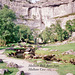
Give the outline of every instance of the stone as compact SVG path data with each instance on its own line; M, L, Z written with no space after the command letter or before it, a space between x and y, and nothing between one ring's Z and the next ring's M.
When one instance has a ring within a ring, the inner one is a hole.
M56 52L60 50L51 50L49 51L53 51Z
M33 58L33 55L29 54L27 55L25 55L25 59L29 59Z
M24 51L29 52L32 50L29 48L28 48Z
M0 63L3 63L3 61L4 60L0 59Z
M0 75L3 75L10 70L7 69L0 69Z
M32 57L34 58L32 59L38 59L40 57L37 55Z
M20 48L20 46L14 46L14 48Z
M75 65L75 59L72 59L71 57L70 62L71 63Z
M24 52L25 55L31 53L29 52Z
M15 45L14 44L10 45L14 47Z
M62 53L62 55L68 55L66 54L71 55L75 55L75 51L73 50L69 50L67 51Z
M7 48L5 49L14 50L14 48L12 47L9 48Z
M37 63L42 63L42 61L37 61Z
M15 74L17 75L25 75L24 71L20 71Z
M7 64L7 67L13 68L12 67L16 68L20 67L18 65L12 62L11 62Z
M45 55L41 58L45 60L50 60L54 57L56 56L54 55Z
M23 47L19 42L18 46Z
M7 69L6 69L2 69L6 72L10 71Z
M68 73L65 75L74 75L72 73Z
M5 73L3 69L0 69L0 74L3 75L5 74L3 73Z

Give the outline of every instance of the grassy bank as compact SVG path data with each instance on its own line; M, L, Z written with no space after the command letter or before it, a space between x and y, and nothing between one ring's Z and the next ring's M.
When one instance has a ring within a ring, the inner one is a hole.
M41 48L49 48L49 50L51 50L56 49L61 51L62 52L67 51L73 49L75 52L75 43L68 43L70 44L66 44L57 46L44 46Z
M43 55L51 55L51 54L59 55L56 58L59 58L63 60L67 60L68 62L67 63L65 63L62 61L60 62L61 64L58 63L53 63L54 61L46 61L46 60L42 60L42 59L31 59L31 60L29 60L30 62L35 62L35 64L39 64L39 65L42 64L42 65L47 65L47 64L50 65L50 67L47 66L44 66L48 68L56 68L58 73L59 73L59 75L66 75L67 73L71 73L75 75L75 65L71 64L71 63L69 63L70 59L72 58L75 59L75 56L74 55L65 55L63 56L62 53L69 50L72 50L73 49L75 51L75 43L65 44L64 45L59 45L59 46L43 46L42 48L48 48L49 50L46 51L45 50L36 50L36 52L35 52L38 55L41 56L41 55L43 56ZM54 51L52 52L50 50L59 50L55 52ZM37 61L42 61L43 62L37 63ZM58 66L57 66L58 65ZM57 66L57 67L56 66Z
M8 69L10 71L4 74L5 75L17 75L15 74L19 71L18 70L17 68L10 68L6 67L6 63L0 63L0 69Z

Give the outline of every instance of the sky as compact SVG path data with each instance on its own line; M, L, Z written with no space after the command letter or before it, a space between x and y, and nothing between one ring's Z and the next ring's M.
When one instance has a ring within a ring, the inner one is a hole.
M38 0L32 0L33 4L34 3L37 1L40 1Z

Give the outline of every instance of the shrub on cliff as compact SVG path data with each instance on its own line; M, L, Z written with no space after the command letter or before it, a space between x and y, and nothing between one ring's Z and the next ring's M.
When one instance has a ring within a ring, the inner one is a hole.
M40 37L43 41L43 43L47 43L48 41L53 42L57 41L61 41L65 40L69 38L69 35L67 31L61 28L63 27L60 26L60 22L58 20L55 26L53 23L50 27L45 29L40 35Z
M75 32L75 19L71 20L69 20L67 21L65 26L67 31L68 31L68 32L71 37L72 32Z
M67 21L65 26L67 31L69 34L70 36L72 33L72 22L73 21L69 20Z
M72 24L72 31L75 32L75 19L73 19L72 22L73 26Z

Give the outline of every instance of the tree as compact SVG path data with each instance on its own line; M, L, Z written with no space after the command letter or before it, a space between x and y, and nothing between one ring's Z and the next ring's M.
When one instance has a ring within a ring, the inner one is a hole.
M65 40L69 38L69 35L67 31L63 29L62 34L62 40Z
M71 37L72 31L72 21L70 20L68 21L67 21L65 26L67 31Z
M57 21L55 27L55 28L57 35L57 39L58 41L62 41L63 40L62 37L62 29L60 25L60 21Z
M75 19L73 19L72 22L72 31L74 31L75 33Z
M60 25L61 22L59 21L57 21L56 24L52 24L49 28L47 26L46 29L43 31L42 32L40 35L40 36L44 43L47 43L48 41L53 42L57 41L61 41L65 40L69 38L69 35L67 31L63 29L62 28Z
M17 42L18 39L16 34L18 33L18 30L16 26L13 22L16 18L15 13L11 10L7 8L4 7L1 11L0 9L0 38L6 40L6 43L15 42Z
M20 35L19 39L20 37L20 41L26 39L26 42L30 40L33 40L32 32L30 28L28 26L24 25L16 25L19 26L19 37Z
M43 43L47 43L50 39L50 37L51 33L50 28L46 27L46 29L42 31L43 32L39 35L43 42Z

